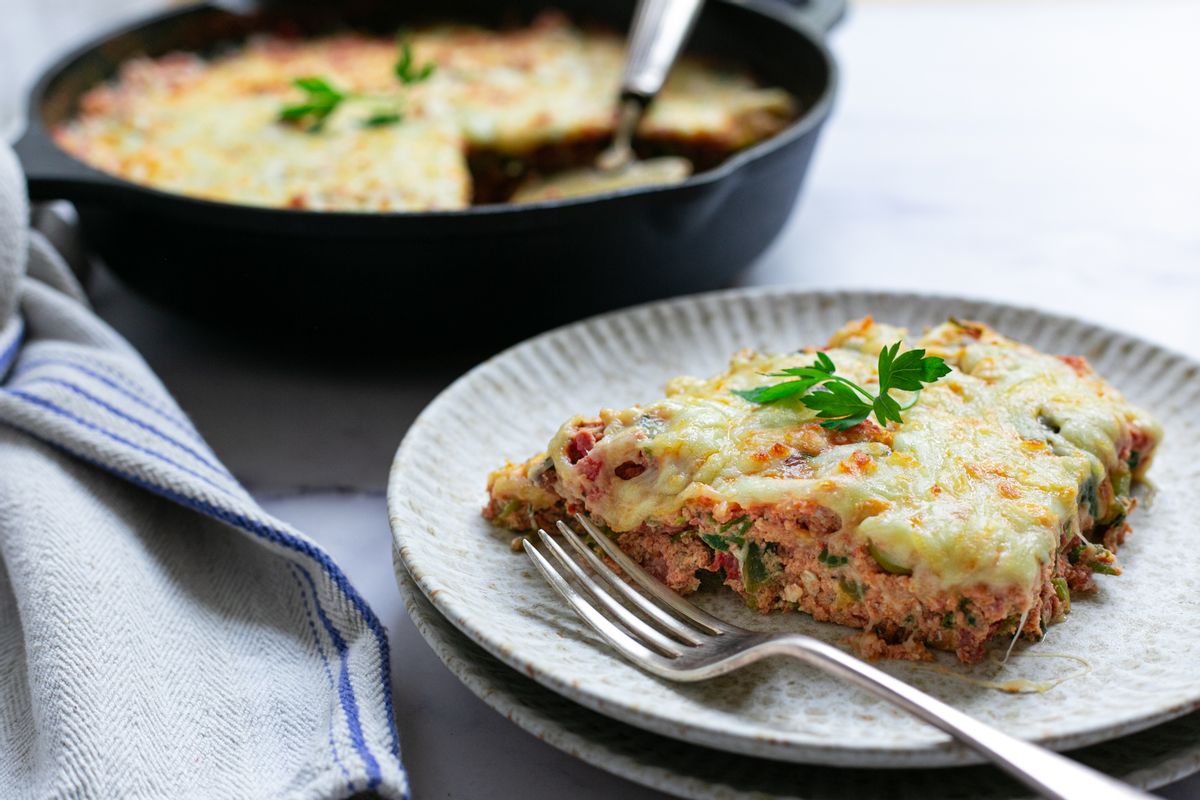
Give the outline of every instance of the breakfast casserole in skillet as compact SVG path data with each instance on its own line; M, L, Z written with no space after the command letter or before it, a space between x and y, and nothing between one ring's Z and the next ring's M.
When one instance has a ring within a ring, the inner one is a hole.
M625 44L614 32L577 27L559 13L546 12L524 27L494 30L467 25L440 25L403 31L397 39L351 33L308 39L264 35L210 59L188 52L126 61L113 82L95 87L82 97L78 114L53 132L64 150L99 170L161 190L222 202L298 209L377 212L447 210L506 200L525 179L591 163L612 136ZM642 156L669 154L687 157L701 171L782 129L799 114L796 100L782 89L759 86L746 70L684 56L641 123L636 144Z

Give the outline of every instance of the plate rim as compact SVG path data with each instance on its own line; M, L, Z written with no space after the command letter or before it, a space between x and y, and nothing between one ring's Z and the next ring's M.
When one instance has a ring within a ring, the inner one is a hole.
M588 326L617 317L711 302L809 297L821 300L868 298L871 304L932 302L968 304L987 308L992 312L1032 313L1050 322L1080 324L1109 337L1116 337L1153 350L1200 370L1200 363L1195 358L1141 336L1100 323L1030 305L1021 305L955 293L917 292L904 290L851 288L812 289L772 286L736 288L678 296L605 312L555 327L509 346L463 373L434 397L412 423L396 449L387 479L387 508L394 549L420 591L454 627L494 657L560 695L598 713L657 734L727 752L809 764L838 766L895 768L960 766L983 763L984 759L944 734L934 741L916 745L877 744L855 747L730 733L611 702L590 693L520 657L508 646L492 641L483 630L477 629L436 584L436 577L424 575L418 565L412 564L398 518L404 460L414 434L424 429L432 412L456 387L517 350L527 348L573 328ZM1200 709L1200 685L1191 698L1140 716L1133 716L1063 735L1027 738L1031 741L1061 752L1132 734Z

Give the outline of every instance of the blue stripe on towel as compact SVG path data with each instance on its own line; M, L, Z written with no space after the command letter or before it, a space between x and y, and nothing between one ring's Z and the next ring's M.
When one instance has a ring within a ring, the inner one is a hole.
M154 426L110 404L101 398L68 381L52 377L34 377L16 381L17 385L25 387L32 385L43 383L62 387L118 417L146 431L186 453L203 465L221 476L232 480L234 478L223 465L211 461L192 447L167 434Z
M318 616L330 637L338 654L340 665L338 680L338 693L347 716L348 727L352 743L363 756L365 766L368 772L368 789L375 789L382 780L378 763L367 747L360 722L357 703L349 677L348 648L344 639L326 614L320 602L315 584L310 573L301 566L300 570L311 589Z
M20 348L24 338L25 328L23 320L18 317L15 321L16 331L11 342L0 353L0 378L2 378L7 371Z
M322 663L327 682L331 690L335 688L333 677L325 651L315 624L305 588L299 577L299 567L294 564L290 564L293 579L303 603L307 623ZM347 785L351 792L357 791L354 782L350 777L349 773L339 756L333 733L333 719L331 716L327 730L327 736L332 756L335 762L347 780Z
M1 392L17 397L58 415L85 428L176 468L200 480L227 495L234 496L231 490L208 477L172 459L165 455L112 432L93 422L82 418L76 415L47 399L18 389L0 389Z
M281 545L317 562L325 574L359 613L376 640L380 655L380 676L393 757L399 760L399 740L394 718L390 679L390 650L386 634L380 621L329 556L314 544L247 515L177 491L111 465L96 460L56 441L48 440L35 431L26 432L70 454L80 460L93 465L146 490L239 528L267 541ZM121 442L126 440L89 422L80 419L38 397L18 391L0 390L5 393L36 405L54 410L90 430L94 430ZM371 789L378 785L380 780L378 765L361 735L355 700L354 724L359 725L360 737L354 745L363 744L360 753L369 772L374 764ZM153 451L133 445L141 452L172 464L170 460ZM347 677L345 683L351 700L355 699L353 688Z
M19 365L19 375L45 367L65 367L81 373L101 383L172 424L196 442L204 442L187 420L145 399L139 392L129 388L131 386L145 393L145 388L118 371L107 367L108 375L103 374L97 368L86 366L64 358L46 357L24 360Z

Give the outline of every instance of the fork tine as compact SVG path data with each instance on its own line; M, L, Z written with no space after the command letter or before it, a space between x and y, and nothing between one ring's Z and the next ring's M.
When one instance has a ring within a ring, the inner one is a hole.
M671 660L656 653L639 643L601 614L577 593L536 548L529 539L523 539L522 545L526 553L551 586L572 606L578 615L610 645L627 658L636 664L663 674L671 670Z
M601 576L628 601L645 614L662 629L692 645L700 645L704 641L695 629L691 628L663 610L633 588L597 556L564 521L558 520L557 527L574 549L583 556L594 571Z
M602 548L621 568L623 572L649 593L673 609L677 613L711 633L718 634L731 630L732 626L707 613L668 588L648 573L615 545L611 540L600 531L582 514L576 514L575 518Z
M568 553L543 530L539 529L538 534L544 545L583 587L593 600L597 601L631 633L645 645L665 656L676 657L682 654L681 645L671 640L652 628L618 602L586 573Z

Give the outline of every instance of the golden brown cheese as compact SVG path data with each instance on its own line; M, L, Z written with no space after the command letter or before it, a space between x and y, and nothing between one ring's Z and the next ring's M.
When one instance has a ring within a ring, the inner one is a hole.
M614 34L581 31L554 15L526 28L503 32L464 26L436 26L407 34L416 63L437 65L429 80L400 89L393 73L397 45L390 39L345 35L302 41L258 37L236 51L208 61L184 53L127 62L115 84L101 86L84 96L80 116L55 132L60 145L86 162L125 179L169 191L218 201L324 210L412 211L462 208L470 204L472 183L465 153L471 148L517 156L544 145L609 135L623 57L623 42ZM778 130L795 112L794 101L784 90L759 88L749 76L683 58L641 126L642 136L696 140L730 153ZM374 128L362 125L380 105L364 101L343 104L318 133L278 122L280 108L300 98L291 81L303 76L323 76L336 88L364 95L402 96L403 122Z
M758 406L731 393L778 380L763 375L812 362L812 354L766 355L746 351L735 357L728 371L712 379L678 378L669 384L666 397L648 405L600 413L603 430L588 457L588 465L602 464L599 476L582 474L570 449L582 417L567 422L548 446L564 497L586 497L588 510L617 532L677 525L685 508L704 506L717 520L775 505L809 500L836 512L857 543L871 548L884 562L909 570L923 595L976 585L1036 592L1045 566L1055 558L1064 531L1080 533L1088 514L1099 520L1117 513L1115 493L1097 491L1101 481L1127 481L1148 465L1124 463L1134 440L1157 442L1162 434L1156 422L1077 360L1059 358L1006 339L980 325L946 323L914 342L953 366L951 373L925 389L900 426L890 424L890 439L840 444L825 442L815 453L804 438L815 413L795 400ZM877 385L877 355L880 347L904 337L905 331L867 321L852 323L834 336L827 351L841 375L867 388ZM629 462L648 462L650 467L630 478L612 479L609 473ZM897 399L905 405L912 395L897 391Z

